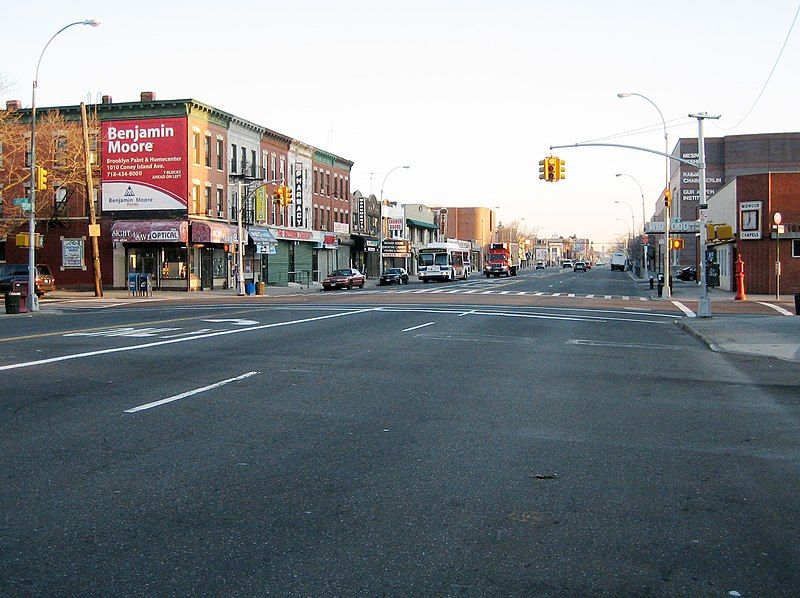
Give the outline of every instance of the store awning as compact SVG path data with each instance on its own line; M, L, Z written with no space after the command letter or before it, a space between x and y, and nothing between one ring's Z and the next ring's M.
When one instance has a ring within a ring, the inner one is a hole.
M184 220L169 220L165 221L155 220L120 220L113 223L111 230L111 238L113 242L144 243L186 243L188 236L188 222Z
M219 222L192 221L192 242L201 243L209 243L228 244L238 242L237 227Z
M278 242L276 238L269 229L261 227L250 226L248 230L248 234L253 241L258 244L275 244Z
M437 224L406 218L406 222L408 226L413 226L419 228L424 228L431 229L435 230L439 228Z

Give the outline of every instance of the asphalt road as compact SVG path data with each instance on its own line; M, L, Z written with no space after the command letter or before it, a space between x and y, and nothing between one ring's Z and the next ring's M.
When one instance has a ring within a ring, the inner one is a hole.
M552 270L508 279L455 283L437 294L433 285L320 294L276 304L142 304L108 308L66 307L35 318L6 320L0 332L0 468L0 595L732 595L755 596L794 595L798 587L798 383L794 363L715 354L673 324L682 313L669 304L639 301L639 288L628 278L597 270L586 274ZM543 305L517 303L539 291ZM486 285L509 294L480 294Z

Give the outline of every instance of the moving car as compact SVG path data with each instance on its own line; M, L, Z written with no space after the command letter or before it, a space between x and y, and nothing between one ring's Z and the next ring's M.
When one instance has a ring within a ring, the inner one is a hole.
M409 283L409 276L406 270L402 268L389 268L381 275L379 283L381 285L390 285L396 283L400 285Z
M615 270L624 271L628 269L628 261L626 253L621 251L613 252L611 259L611 270L614 271Z
M350 289L356 286L363 288L365 284L366 277L357 270L350 268L339 269L332 272L323 280L322 284L325 291L338 288L343 288Z
M562 260L562 268L571 268L573 267L573 263L571 259L564 259L566 260Z
M578 261L574 263L573 271L577 271L582 270L580 271L586 272L587 270L587 266L585 262L581 261Z
M697 268L694 266L690 266L679 270L676 276L679 280L688 281L697 281Z
M29 278L29 268L28 264L0 264L0 294L11 291L14 282L28 282ZM36 265L35 290L36 294L40 297L44 296L46 292L50 292L55 291L55 280L49 266L42 264Z
M537 261L535 267L535 269L546 269L545 263L542 261Z

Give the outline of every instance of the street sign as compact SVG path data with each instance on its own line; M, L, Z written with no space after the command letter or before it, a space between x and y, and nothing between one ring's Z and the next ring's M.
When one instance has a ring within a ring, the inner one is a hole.
M20 206L23 210L30 211L30 203L29 198L14 198L12 202L13 205Z
M675 233L698 233L700 230L700 221L682 221L673 219L670 224L670 234ZM646 223L645 232L651 234L664 234L664 222L655 221Z

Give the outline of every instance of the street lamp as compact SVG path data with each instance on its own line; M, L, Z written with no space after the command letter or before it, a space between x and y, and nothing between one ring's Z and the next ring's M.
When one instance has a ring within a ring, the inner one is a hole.
M665 120L661 111L655 103L649 98L642 94L634 92L623 92L616 95L620 98L626 98L632 96L640 97L650 103L657 111L662 121L665 144L665 190L669 190L670 182L670 168L669 147L668 134ZM663 265L665 281L669 281L670 270L669 232L670 226L670 206L664 205L664 212L665 233L664 242L664 258ZM671 295L670 285L665 284L666 295L668 299Z
M36 164L36 145L35 141L36 129L36 93L39 70L45 51L56 36L72 26L81 25L89 25L96 28L100 23L94 19L81 20L66 25L57 31L46 43L39 57L32 86L30 158L30 191L29 244L29 265L28 288L27 307L29 311L37 310L38 306L35 301L35 280L36 276L35 259L35 196L36 186L35 182Z
M646 219L645 204L645 199L641 184L637 178L632 175L625 173L617 173L615 177L628 177L634 180L637 184L640 190L640 194L642 199L642 232L645 233L645 223ZM642 257L644 268L644 275L646 279L649 278L647 252L647 245L643 242L642 253Z
M383 265L383 249L384 233L383 210L384 205L383 194L386 180L391 173L399 169L409 169L410 165L406 165L402 166L396 166L387 172L382 182L380 193L380 217L379 240L379 277L382 273Z

